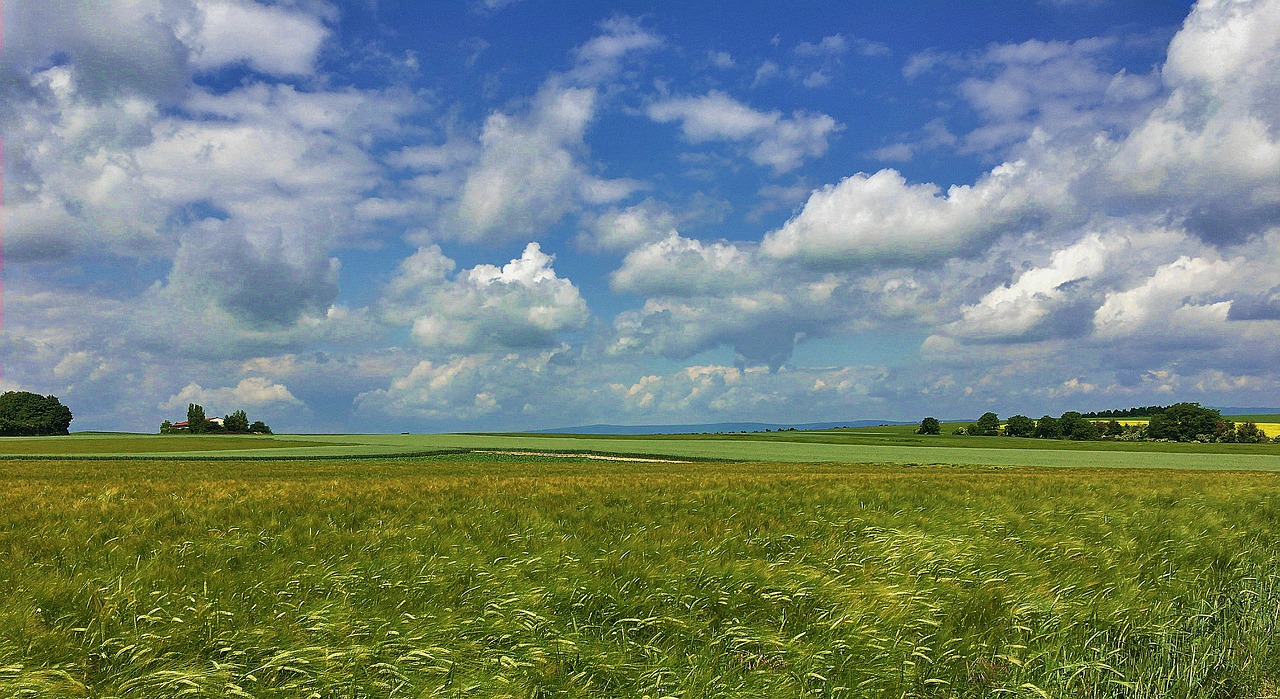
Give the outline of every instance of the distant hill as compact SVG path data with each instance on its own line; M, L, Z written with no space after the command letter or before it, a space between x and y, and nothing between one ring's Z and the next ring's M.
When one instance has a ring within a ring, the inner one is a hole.
M883 425L896 425L917 424L913 422L875 420L855 420L849 421L789 424L746 422L695 424L641 425L623 425L601 424L556 428L529 431L533 434L606 434L629 435L658 434L685 434L775 431L792 429L799 430L822 430L849 427L865 427Z
M1217 407L1221 414L1225 416L1240 415L1271 415L1280 414L1280 408L1272 407Z

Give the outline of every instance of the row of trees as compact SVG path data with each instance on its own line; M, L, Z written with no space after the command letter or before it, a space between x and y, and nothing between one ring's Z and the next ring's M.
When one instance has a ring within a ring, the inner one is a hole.
M23 391L9 391L0 395L0 436L30 436L63 435L69 434L69 426L73 418L71 411L54 395L45 396Z
M1123 409L1116 409L1083 413L1083 417L1088 418L1133 418L1138 417L1145 418L1161 414L1171 406L1150 405L1152 406L1142 406Z
M1123 424L1113 418L1106 421L1092 419L1076 411L1069 411L1056 418L1046 415L1037 420L1021 415L1012 416L1003 425L995 412L984 413L977 422L955 428L954 434L976 436L1004 436L1049 439L1090 440L1109 439L1137 441L1260 443L1268 441L1267 435L1253 422L1235 423L1222 417L1219 410L1202 407L1199 403L1180 403L1162 407L1159 412L1150 416L1146 424ZM916 432L920 434L941 434L941 424L936 418L926 417Z
M162 434L182 433L195 434L215 434L220 433L243 434L272 434L271 429L261 421L250 423L245 410L238 410L218 420L207 417L203 406L189 402L186 425L175 425L167 420L163 421L159 429Z

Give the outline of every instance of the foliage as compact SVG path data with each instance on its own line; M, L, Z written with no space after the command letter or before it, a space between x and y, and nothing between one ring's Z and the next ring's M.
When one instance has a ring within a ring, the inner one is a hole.
M1015 437L1033 437L1036 426L1036 422L1030 418L1019 414L1013 416L1008 419L1004 432L1006 436Z
M935 417L927 417L922 420L920 425L916 432L917 434L928 435L939 435L941 427L940 423Z
M1000 422L997 414L993 412L985 412L979 419L975 425L970 431L970 435L994 436L999 433Z
M244 433L249 431L250 425L245 410L238 410L224 417L223 426L226 431L234 433Z
M1199 437L1221 435L1226 431L1226 423L1218 410L1201 407L1199 403L1189 403L1185 402L1171 405L1162 413L1151 418L1147 428L1148 436L1153 439L1166 439L1172 441L1196 441Z
M1061 439L1063 436L1063 430L1058 420L1050 416L1046 415L1037 421L1033 436L1037 438L1046 439Z
M1280 673L1280 487L1273 474L1124 471L1040 471L804 464L596 464L418 460L344 463L53 463L0 465L0 696L198 697L393 696L550 697L913 697L1070 696L1108 698L1269 696Z
M69 426L73 418L71 411L54 395L45 396L25 391L8 391L0 395L0 435L13 436L32 436L65 435L69 433Z
M161 423L160 434L182 433L187 434L201 434L220 433L243 434L251 433L264 434L272 434L270 428L261 421L254 421L251 425L244 410L237 410L221 419L221 424L215 419L206 418L204 407L198 404L190 403L188 407L186 428L176 428L167 420Z
M209 431L207 420L203 407L198 404L193 403L189 403L187 414L187 429L190 434L201 434Z
M1247 421L1236 427L1236 441L1243 443L1264 443L1268 441L1266 433L1262 430L1253 421Z
M1163 406L1154 405L1150 406L1133 407L1125 409L1118 409L1084 413L1082 416L1088 418L1124 418L1149 417L1163 413L1169 406Z

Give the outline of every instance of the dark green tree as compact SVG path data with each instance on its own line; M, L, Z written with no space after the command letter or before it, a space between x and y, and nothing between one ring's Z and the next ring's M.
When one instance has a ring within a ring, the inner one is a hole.
M1028 417L1019 414L1013 416L1008 419L1004 432L1005 436L1020 437L1030 437L1034 435L1036 425L1035 421Z
M187 419L188 431L193 434L198 434L208 432L208 427L206 423L206 416L203 407L198 404L193 403L189 403L187 414Z
M228 432L237 433L244 433L249 432L250 424L247 418L247 413L243 410L238 410L224 417L223 426Z
M1100 433L1094 422L1082 417L1075 417L1069 424L1065 419L1061 421L1064 426L1063 432L1067 434L1069 439L1076 441L1086 441L1100 439Z
M69 426L73 418L71 411L54 395L45 396L24 391L9 391L0 395L0 434L18 436L65 435L69 433Z
M935 417L927 417L922 420L920 425L916 432L917 434L930 435L936 435L940 434L940 423Z
M1000 422L997 414L993 412L985 412L979 419L975 426L976 432L971 433L986 436L996 436L999 432Z
M1148 425L1148 437L1152 439L1164 439L1174 441L1193 441L1202 436L1210 438L1221 434L1224 422L1219 411L1203 407L1198 403L1183 402L1169 406L1161 413L1152 416Z
M271 429L261 421L254 421L250 427L250 431L254 433L267 434L272 434Z
M1058 420L1050 416L1046 415L1037 421L1034 433L1034 437L1038 438L1053 439L1061 439L1063 436L1063 432Z

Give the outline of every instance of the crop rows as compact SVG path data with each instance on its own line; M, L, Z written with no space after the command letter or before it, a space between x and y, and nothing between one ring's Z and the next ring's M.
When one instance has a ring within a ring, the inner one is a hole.
M133 697L203 696L772 697L1028 696L1159 697L1275 696L1280 676L1280 477L1269 473L1014 470L775 464L602 464L548 460L469 462L444 459L336 463L0 463L0 696Z

